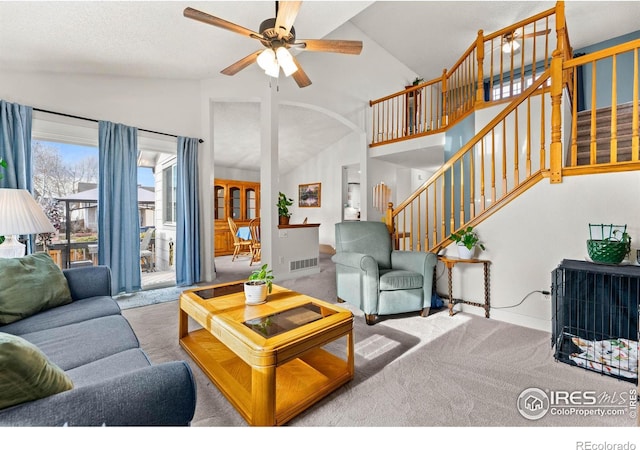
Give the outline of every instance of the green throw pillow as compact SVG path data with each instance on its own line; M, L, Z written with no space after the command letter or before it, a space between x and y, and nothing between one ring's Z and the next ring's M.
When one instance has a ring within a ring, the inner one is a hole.
M20 337L0 332L0 409L45 397L71 389L74 385L67 374L49 360L36 346Z
M0 258L0 325L10 323L30 316L44 310L69 303L72 301L66 278L60 269L47 253L36 253L19 258Z

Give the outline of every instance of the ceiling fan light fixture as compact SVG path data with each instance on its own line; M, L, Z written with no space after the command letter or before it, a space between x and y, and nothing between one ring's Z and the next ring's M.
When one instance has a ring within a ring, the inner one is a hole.
M284 47L279 47L276 52L277 61L286 76L289 76L297 71L298 69L289 51Z
M503 44L502 49L503 53L508 53L515 52L519 49L520 45L516 40L508 40Z
M274 78L278 78L279 76L279 72L280 66L276 63L277 64L265 70L265 74L269 76Z
M267 48L257 57L256 61L259 66L266 72L275 72L277 78L277 73L279 68L275 53L271 48Z

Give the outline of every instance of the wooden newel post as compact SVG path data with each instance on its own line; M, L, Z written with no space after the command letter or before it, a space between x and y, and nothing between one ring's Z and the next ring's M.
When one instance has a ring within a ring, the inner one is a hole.
M484 77L483 72L484 50L484 41L483 30L479 30L476 43L477 58L478 68L478 78L476 94L476 105L480 106L484 101Z
M561 130L562 122L561 105L562 87L563 83L562 74L562 64L563 66L562 54L560 50L555 50L552 55L551 68L551 133L550 156L550 183L562 183L562 149Z
M393 233L393 203L388 201L388 205L385 216L384 221L387 226L389 233Z

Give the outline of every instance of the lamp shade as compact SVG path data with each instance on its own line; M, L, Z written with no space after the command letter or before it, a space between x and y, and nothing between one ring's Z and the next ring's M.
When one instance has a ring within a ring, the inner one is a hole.
M27 190L21 189L0 188L0 235L17 235L47 233L54 233L55 229L45 214L42 209Z

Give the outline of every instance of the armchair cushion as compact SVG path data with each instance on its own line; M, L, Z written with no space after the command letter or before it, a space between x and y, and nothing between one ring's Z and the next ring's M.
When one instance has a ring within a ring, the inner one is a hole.
M422 288L423 284L423 277L421 274L405 270L381 270L379 281L381 291L402 290Z
M369 255L375 259L380 269L386 269L391 268L391 242L389 233L385 224L381 222L348 222L340 223L336 228L336 252L354 252Z

